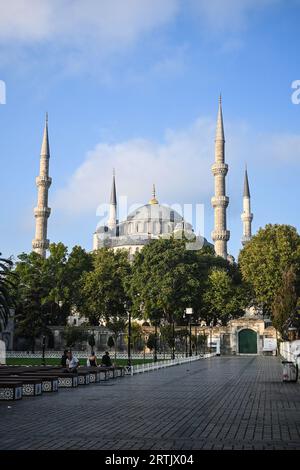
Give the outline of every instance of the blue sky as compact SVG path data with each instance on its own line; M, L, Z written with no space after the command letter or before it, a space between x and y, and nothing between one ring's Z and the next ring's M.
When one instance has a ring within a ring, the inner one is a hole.
M127 195L130 203L146 203L151 195L152 182L156 183L158 200L163 203L176 204L203 203L205 208L205 234L209 241L213 223L213 211L209 202L213 192L213 179L210 168L214 158L214 133L219 93L222 92L226 145L226 160L229 165L227 193L230 198L227 227L232 231L228 250L236 257L240 249L243 172L247 162L252 197L253 231L268 223L288 223L299 228L300 106L292 103L292 81L300 79L299 58L299 0L183 0L10 0L0 0L0 79L6 82L6 105L0 105L1 215L0 250L4 256L17 255L23 251L30 251L34 230L33 208L37 198L35 179L37 175L45 112L48 110L51 154L50 171L53 181L49 194L50 216L48 234L51 241L61 241L71 247L77 243L91 250L93 233L99 220L96 214L97 207L109 199L112 169L116 169L118 195Z

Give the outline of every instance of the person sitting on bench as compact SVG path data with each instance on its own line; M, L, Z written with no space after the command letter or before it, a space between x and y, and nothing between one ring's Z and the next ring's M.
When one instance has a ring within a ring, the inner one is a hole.
M89 363L90 367L97 367L97 358L94 351L92 351L90 356L89 357Z
M77 368L79 364L79 360L74 356L73 355L71 351L69 351L68 354L67 364L68 372L75 373L77 372Z
M63 354L61 358L61 363L62 367L66 368L66 364L68 357L68 350L64 350Z
M106 367L112 367L112 364L111 359L109 355L109 353L110 352L106 351L102 358L101 365L101 366Z

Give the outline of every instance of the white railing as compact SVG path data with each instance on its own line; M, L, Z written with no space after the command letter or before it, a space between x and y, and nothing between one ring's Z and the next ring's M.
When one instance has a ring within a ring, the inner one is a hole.
M298 364L299 369L300 367L300 340L298 340L289 342L288 341L280 343L280 353L282 357L288 361Z
M33 353L25 351L6 351L6 358L30 358L30 359L42 357L42 351L37 351ZM149 359L153 360L153 353L145 353L132 353L131 355L132 359ZM57 351L53 351L45 350L45 358L61 358L64 350ZM72 350L74 355L79 358L86 358L90 355L90 351L78 351ZM117 352L117 359L127 359L128 357L127 352ZM157 355L158 359L166 360L171 353L158 353ZM176 358L181 358L185 357L185 353L176 353ZM101 351L95 351L98 357L102 356L105 352L105 350ZM110 356L114 359L114 350L110 351Z
M173 360L172 359L144 364L140 364L129 367L126 367L126 374L131 375L141 373L148 372L164 368L172 366L179 365L186 363L190 363L198 360L216 356L216 353L208 353L208 354L186 357L179 357Z

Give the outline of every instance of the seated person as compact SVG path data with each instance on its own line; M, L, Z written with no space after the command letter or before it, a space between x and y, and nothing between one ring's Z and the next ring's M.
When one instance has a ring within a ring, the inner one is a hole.
M68 357L68 350L64 350L63 354L61 358L61 366L65 368L66 368L66 364Z
M92 351L90 356L89 357L89 363L90 367L97 367L97 358L94 351Z
M102 358L101 362L101 366L104 367L112 367L112 364L111 359L109 355L109 353L110 352L106 351Z
M71 351L69 351L68 354L67 365L66 363L68 372L75 373L77 372L77 368L79 364L79 360L74 356L73 355Z

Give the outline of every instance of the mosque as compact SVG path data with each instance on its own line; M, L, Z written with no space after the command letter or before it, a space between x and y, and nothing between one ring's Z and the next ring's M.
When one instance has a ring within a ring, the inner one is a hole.
M200 247L207 245L213 246L217 255L232 261L232 257L228 254L227 243L230 237L230 232L227 228L227 209L229 202L229 198L226 194L226 176L228 172L228 165L225 161L225 140L222 109L222 102L220 96L217 120L215 142L215 160L212 166L212 172L215 183L215 193L211 200L214 211L214 229L211 233L213 244L209 243L206 239L194 233L192 225L184 220L183 216L169 206L161 205L156 197L155 186L153 186L153 194L149 202L130 213L125 220L118 221L118 211L115 173L113 177L109 207L109 216L106 224L97 228L93 236L93 251L106 246L114 250L125 249L129 252L129 258L132 259L135 253L139 251L153 239L184 233L188 240L194 238ZM36 180L36 184L38 188L38 203L34 211L36 222L35 238L32 243L32 249L45 258L49 243L47 236L47 225L51 210L48 206L48 192L52 181L49 175L49 166L50 152L48 132L48 115L46 119L42 144L40 160L40 173ZM253 217L251 210L250 194L247 170L245 172L242 221L243 227L242 245L251 239L251 225Z
M93 235L93 251L105 246L114 250L127 249L131 261L135 254L154 239L184 232L187 238L193 237L199 244L200 249L203 245L213 246L216 254L232 262L233 258L228 253L227 245L230 235L227 225L227 208L229 204L229 198L226 194L226 176L228 172L228 165L225 160L225 139L222 109L222 102L220 96L218 110L215 140L215 158L211 168L214 179L214 194L211 201L214 212L214 228L211 235L213 245L204 238L194 233L192 225L185 221L182 215L170 207L159 203L154 186L152 197L149 202L133 211L122 221L118 221L118 210L115 174L113 174L112 186L109 207L109 214L107 223L99 227ZM231 320L228 325L223 327L219 326L212 328L203 325L202 331L210 337L210 342L214 342L223 354L261 354L265 351L273 354L276 347L276 332L269 322L261 317L258 312L247 311L243 317ZM36 222L35 237L32 243L32 249L44 258L49 247L49 241L47 237L47 225L51 210L48 206L48 192L52 181L49 175L49 167L50 151L48 133L48 117L46 117L40 160L40 173L36 180L38 191L38 201L34 213ZM242 223L243 231L241 241L243 246L250 240L252 235L251 226L253 218L248 177L246 168L244 180ZM54 327L55 348L63 347L60 341L62 327ZM107 344L107 337L109 331L104 332L98 327L99 346ZM69 319L74 324L80 324L80 317L76 318L76 311L75 316Z

